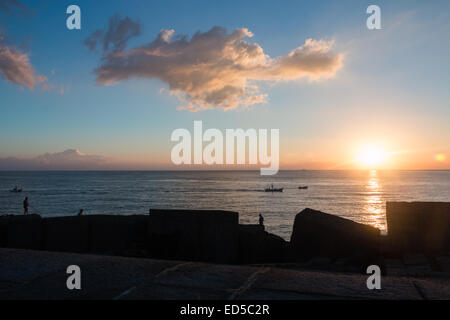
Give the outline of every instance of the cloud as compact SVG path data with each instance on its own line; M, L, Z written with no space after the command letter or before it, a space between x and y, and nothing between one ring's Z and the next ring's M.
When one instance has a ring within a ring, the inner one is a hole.
M37 81L37 79L34 73L34 70L30 62L27 54L22 53L18 51L13 48L6 46L0 46L0 74L3 80L6 80L19 85L27 87L31 89L33 88Z
M140 35L140 23L132 21L128 16L123 19L117 14L110 18L107 29L106 31L100 29L91 34L83 43L92 51L96 48L97 44L102 43L104 52L110 50L115 52L122 51L125 47L128 41L133 37Z
M11 82L18 85L32 89L38 84L46 84L48 80L44 75L36 75L33 67L30 62L28 54L22 52L16 48L10 45L6 42L4 34L0 32L0 75L3 80Z
M87 170L101 168L103 164L107 163L109 159L103 156L85 154L75 149L69 149L62 152L52 153L47 153L33 158L21 159L14 157L0 158L0 170Z
M98 42L100 42L103 36L103 30L98 30L93 33L87 38L85 39L84 43L91 51L95 50L96 47Z
M98 84L110 85L133 78L156 78L167 84L171 93L177 96L183 103L182 107L193 111L197 110L217 108L225 110L233 109L239 106L248 106L267 101L267 95L259 92L259 81L286 81L299 79L318 80L333 77L342 65L343 55L332 52L333 41L307 39L303 45L291 51L288 55L275 58L266 55L259 44L246 41L254 35L246 28L237 29L230 33L223 27L214 27L206 32L197 32L190 38L185 35L176 36L174 30L161 30L155 41L126 51L124 42L113 46L114 50L105 52L99 67L95 70ZM109 28L107 35L113 29Z
M10 43L7 39L6 34L0 26L0 78L20 86L22 91L26 87L32 90L37 85L41 85L41 89L44 91L50 91L52 86L48 82L47 76L36 74L29 58L29 53L25 53ZM26 15L33 12L25 5L15 0L0 0L0 13L5 12L9 14L15 11Z
M303 45L290 52L288 55L278 58L269 72L271 77L282 80L291 80L303 77L307 77L313 80L317 80L323 78L329 78L333 76L342 65L343 54L333 54L332 49L334 43L330 41L307 39Z

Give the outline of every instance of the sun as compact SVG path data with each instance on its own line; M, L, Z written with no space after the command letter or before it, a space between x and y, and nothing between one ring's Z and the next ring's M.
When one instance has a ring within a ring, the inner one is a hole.
M382 164L386 161L388 154L380 148L376 146L367 146L359 150L357 155L356 162L361 165L367 167L372 167L370 168L376 167Z

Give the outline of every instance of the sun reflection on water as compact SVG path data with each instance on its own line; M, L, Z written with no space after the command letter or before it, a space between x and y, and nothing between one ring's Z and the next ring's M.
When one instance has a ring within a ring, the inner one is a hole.
M365 201L366 202L364 211L370 215L367 218L369 224L381 230L386 230L386 222L383 207L382 193L382 189L378 175L378 172L375 170L369 170L369 178L368 182L366 186L367 191L367 195Z

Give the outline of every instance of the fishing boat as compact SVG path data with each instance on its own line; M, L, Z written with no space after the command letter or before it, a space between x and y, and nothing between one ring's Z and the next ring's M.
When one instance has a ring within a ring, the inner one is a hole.
M283 188L274 188L272 183L271 187L267 188L266 187L264 191L267 192L283 192Z
M308 189L308 186L299 186L298 189Z

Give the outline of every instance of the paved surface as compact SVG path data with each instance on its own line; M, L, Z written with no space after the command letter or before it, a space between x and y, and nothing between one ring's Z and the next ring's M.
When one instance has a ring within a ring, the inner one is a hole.
M450 254L434 257L427 257L422 254L406 254L398 258L387 258L380 261L384 268L384 273L390 276L399 276L415 278L450 278ZM345 258L334 260L324 257L314 257L308 261L303 263L282 263L266 265L262 264L259 266L267 266L276 267L284 269L307 270L316 270L343 273L360 273L359 267L351 263Z
M322 271L292 270L267 266L245 266L215 265L202 263L129 258L13 249L0 249L0 299L182 299L219 299L234 300L257 299L450 299L450 279L446 277L417 277L383 276L381 282L382 290L368 290L366 286L367 277L363 275ZM81 269L81 290L68 290L66 286L67 275L66 268L70 265L78 265Z

